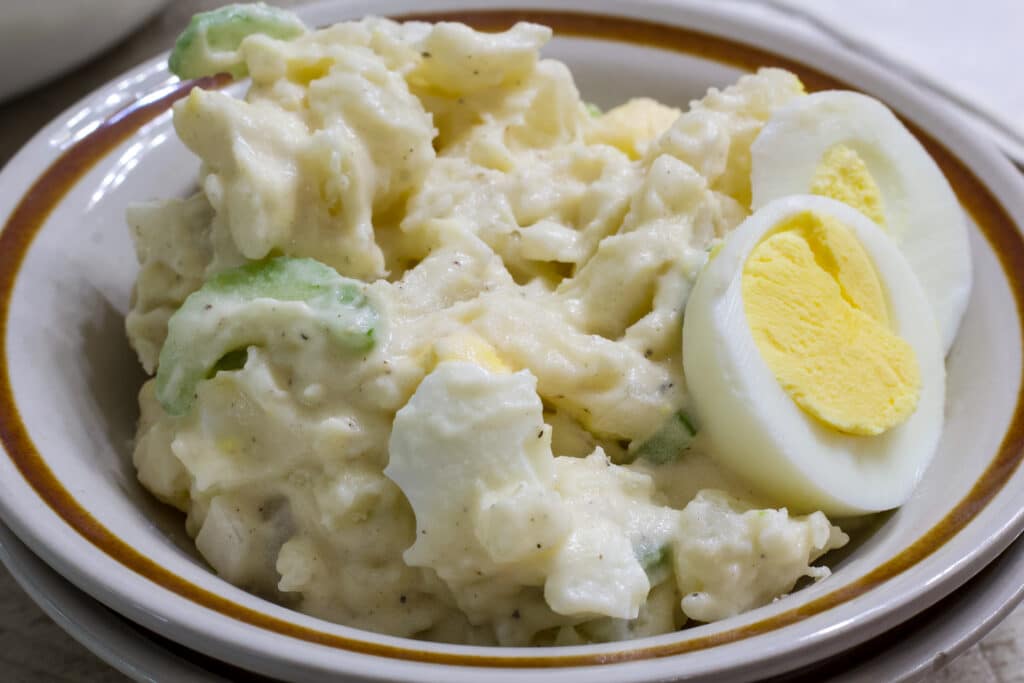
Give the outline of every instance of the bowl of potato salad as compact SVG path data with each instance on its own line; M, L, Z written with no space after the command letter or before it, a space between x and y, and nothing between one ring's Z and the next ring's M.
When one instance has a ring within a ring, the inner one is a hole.
M1022 181L1007 162L939 105L859 58L706 5L569 1L532 5L325 2L293 12L261 4L232 5L194 16L170 51L72 108L30 143L0 175L0 318L5 326L0 355L0 515L53 568L119 613L177 642L247 670L288 680L380 679L423 680L749 680L801 668L881 633L947 595L987 564L1021 531L1021 318L1024 260ZM126 110L104 110L104 97L127 83L143 96Z

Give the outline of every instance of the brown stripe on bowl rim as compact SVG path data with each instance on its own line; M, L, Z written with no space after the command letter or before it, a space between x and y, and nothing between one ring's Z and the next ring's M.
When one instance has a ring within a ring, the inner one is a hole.
M31 440L15 405L7 362L6 335L11 298L20 263L52 210L91 166L190 90L194 83L186 83L171 90L146 97L116 115L60 155L26 192L0 232L0 443L29 484L57 515L87 540L122 565L190 601L253 626L320 645L391 658L440 664L492 667L563 667L605 664L676 655L743 640L798 622L859 596L927 558L968 524L999 492L1024 459L1024 408L1020 394L1000 449L966 496L936 525L900 553L853 582L805 604L745 626L718 633L610 653L545 656L539 647L535 655L514 656L434 652L417 649L413 640L408 648L361 640L301 626L246 607L193 584L162 567L113 534L81 506L53 474ZM558 34L635 43L699 56L750 71L760 66L778 66L796 73L810 90L853 87L801 63L744 43L689 29L620 16L544 10L487 10L402 15L398 20L461 21L483 30L502 30L520 19L550 25ZM968 210L995 251L1013 292L1019 319L1024 324L1024 240L1006 210L969 168L934 138L907 123L948 177L962 205ZM204 87L223 87L229 80L225 76L198 81Z

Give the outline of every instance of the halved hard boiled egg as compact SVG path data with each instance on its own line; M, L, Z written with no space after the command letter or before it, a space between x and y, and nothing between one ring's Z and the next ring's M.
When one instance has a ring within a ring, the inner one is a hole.
M871 97L848 91L825 91L796 99L773 115L751 146L752 209L756 210L775 199L795 194L812 194L830 197L854 207L876 222L894 239L914 271L932 307L946 351L951 346L967 304L971 283L971 263L964 215L952 189L932 157L886 106Z
M942 430L945 386L944 349L924 290L897 245L869 218L844 203L820 196L796 195L765 204L733 231L699 276L686 306L683 333L683 364L697 420L711 442L713 455L769 498L798 512L821 510L832 515L861 514L893 508L906 501L934 453Z

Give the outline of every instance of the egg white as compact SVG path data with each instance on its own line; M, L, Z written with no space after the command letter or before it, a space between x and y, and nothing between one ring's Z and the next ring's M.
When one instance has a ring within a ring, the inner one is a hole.
M774 114L751 146L752 209L756 210L777 198L809 192L815 173L826 151L840 143L852 149L865 163L881 192L887 232L894 238L920 282L930 302L942 336L944 351L951 347L967 304L971 283L971 262L964 214L949 183L927 151L886 106L871 97L849 91L825 91L798 98Z
M942 431L945 389L944 348L926 296L905 257L876 224L855 209L826 197L799 195L776 200L757 211L728 236L723 246L700 274L688 302L683 327L683 363L697 419L710 440L714 456L766 496L798 512L820 510L833 515L862 514L893 508L904 503L921 477L936 449ZM835 218L852 231L875 266L888 302L893 330L910 344L918 359L922 384L916 410L905 422L878 436L857 436L839 432L804 412L782 388L758 351L745 314L741 286L743 268L751 252L769 231L789 217L807 211Z

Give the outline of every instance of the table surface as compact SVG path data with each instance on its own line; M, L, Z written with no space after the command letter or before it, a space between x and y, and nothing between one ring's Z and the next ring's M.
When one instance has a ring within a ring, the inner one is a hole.
M224 0L177 0L142 26L124 41L80 68L39 90L31 92L0 106L0 167L41 127L77 100L134 65L170 47L174 38L194 12L223 4ZM66 634L34 605L0 565L0 679L10 683L119 683L127 679L98 659ZM1022 606L983 640L945 668L927 679L928 683L1024 683L1024 610ZM277 5L297 5L297 0L274 0Z

